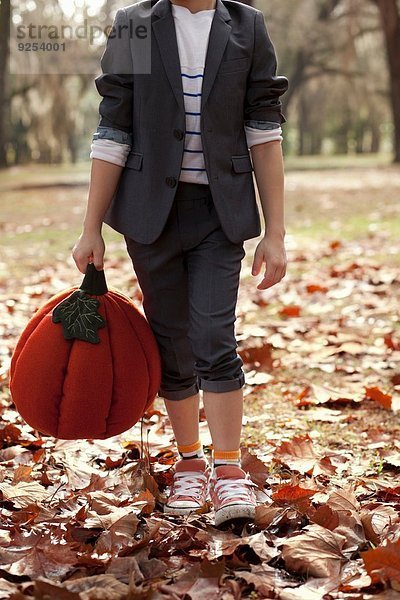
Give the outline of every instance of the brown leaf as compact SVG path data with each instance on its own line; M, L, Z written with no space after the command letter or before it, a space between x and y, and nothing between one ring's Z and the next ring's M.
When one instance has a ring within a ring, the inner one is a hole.
M142 491L133 499L132 504L136 507L140 508L141 513L144 514L149 515L153 512L155 508L155 504L156 500L152 493L147 489Z
M364 505L360 513L360 517L363 525L366 537L369 540L377 547L383 540L389 526L393 523L398 523L399 519L398 515L395 509L391 506L378 503L368 503L370 504Z
M113 469L121 466L122 463L123 465L124 459L123 457L122 457L116 460L111 459L111 457L107 456L105 461L105 465L107 468L108 469Z
M334 240L329 243L330 250L336 250L341 247L342 247L343 244L341 240Z
M307 285L306 286L306 291L309 293L321 292L326 293L328 290L328 288L319 284L309 284Z
M262 504L258 504L256 508L255 524L261 529L267 529L284 511L284 509L278 506L274 506Z
M277 548L270 545L267 541L266 535L264 532L260 532L260 533L245 537L242 538L245 544L249 546L262 561L268 561L277 556L278 552Z
M390 379L393 386L398 387L396 386L400 386L400 373L395 373ZM399 348L398 348L400 351L400 344L399 342Z
M0 548L0 563L7 572L18 575L28 575L32 580L42 576L56 581L67 574L77 561L76 554L69 545L52 542L49 533L31 533L28 535L23 535L18 533L13 537L11 545L6 548Z
M49 492L41 485L37 481L30 482L21 481L14 485L3 482L0 483L0 491L2 494L4 499L11 501L13 505L19 508L27 507L30 503L41 502L50 496Z
M272 346L265 342L256 346L248 344L245 346L238 349L238 353L242 358L244 363L252 368L262 369L264 371L271 371L273 368L273 363Z
M44 448L40 448L34 452L33 453L32 457L34 462L37 463L39 463L45 456L45 450Z
M241 447L241 464L243 469L249 473L252 480L255 483L261 488L265 485L269 472L269 468L255 455L250 452L247 447Z
M251 571L247 572L243 570L237 571L233 571L236 577L244 579L248 584L252 584L259 595L263 598L272 598L278 596L272 595L276 589L277 577L277 570L265 563L262 563L258 565L251 565Z
M337 489L330 494L327 503L331 508L339 512L344 511L349 511L353 513L357 513L360 508L360 503L358 502L354 493L354 487L351 486L344 489Z
M389 333L384 335L384 341L387 347L391 349L396 351L400 350L400 341L394 338L392 333ZM397 377L400 377L398 374ZM394 385L396 385L395 382Z
M357 395L345 392L345 391L333 389L328 387L315 384L311 384L311 389L315 397L316 403L321 404L335 405L338 404L342 405L345 404L350 404L362 401L362 394L360 393Z
M269 560L277 555L277 549L268 545L266 535L262 532L248 536L239 537L228 531L226 532L209 527L206 531L199 531L195 538L207 542L208 550L207 558L210 560L215 560L223 556L231 556L240 546L249 546L259 556L264 560Z
M323 527L332 531L339 525L339 516L337 511L332 510L332 508L326 504L325 504L318 507L316 511L310 516L310 520L315 523Z
M359 553L364 562L365 567L373 582L373 583L386 582L400 582L400 539L396 543L389 542L382 546Z
M225 560L212 563L206 557L200 564L200 570L197 565L192 567L192 572L187 572L180 582L179 591L173 586L164 586L170 590L168 591L183 594L182 583L186 586L184 596L188 596L192 600L217 600L221 599L220 581L225 569ZM186 587L188 583L191 587Z
M316 489L309 489L303 488L299 485L285 484L278 488L278 490L272 494L272 499L273 501L283 505L287 504L292 506L304 514L311 505L310 498L319 491Z
M50 600L82 600L82 597L79 593L70 591L62 584L54 583L49 581L45 579L37 579L34 584L35 598Z
M205 558L201 564L201 576L209 578L216 578L219 580L225 572L225 561L224 559L212 562Z
M329 598L331 593L336 592L341 586L340 578L327 577L329 578L309 578L305 583L294 589L290 588L285 588L279 591L279 600L321 600L324 598Z
M106 531L100 535L95 545L95 549L99 554L108 553L114 554L119 552L123 548L129 546L129 545L137 530L139 520L135 514L131 513L126 514L126 510L118 509L118 512L114 510L112 515L106 515L107 523ZM116 519L117 514L123 515Z
M27 482L31 481L31 479L32 467L24 465L19 465L14 472L12 483L15 485L21 481Z
M392 395L382 392L379 388L375 386L376 387L365 387L365 397L374 400L380 404L384 408L388 410L392 409Z
M16 426L12 424L7 424L6 426L0 429L0 441L4 443L11 443L19 441L21 434L21 429Z
M95 490L90 495L90 508L92 510L88 512L88 515L94 515L95 517L98 515L108 515L112 513L120 506L121 500L113 493L102 490ZM121 509L125 512L127 512L126 509Z
M13 512L12 518L13 522L22 525L22 524L26 525L34 523L41 511L40 507L36 504L32 503L27 505L24 509L17 511Z
M290 442L282 442L280 446L275 450L274 457L277 460L285 464L290 468L301 473L306 473L311 475L315 469L315 474L322 472L334 472L335 469L328 458L319 458L316 454L314 450L311 438L307 434L303 436L294 436Z
M296 317L300 316L301 308L300 306L296 305L288 305L283 307L283 308L279 310L279 315L283 316L284 317Z
M162 594L161 598L168 600L178 600L184 597L193 586L199 577L200 576L201 568L200 563L186 565L174 583L167 585L163 584L158 587L158 593Z
M113 575L106 574L94 575L94 576L71 579L63 583L64 587L71 592L79 594L79 598L86 600L121 600L126 598L129 590L129 586L117 580Z
M346 557L342 554L342 549L346 541L345 537L330 531L316 524L312 524L304 528L303 533L298 535L294 535L283 544L282 553L282 557L286 564L287 568L295 572L302 573L316 577L337 577L340 573L342 565L347 561Z

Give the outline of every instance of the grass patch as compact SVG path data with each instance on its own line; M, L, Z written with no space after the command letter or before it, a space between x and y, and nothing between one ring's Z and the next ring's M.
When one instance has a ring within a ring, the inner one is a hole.
M293 156L291 155L285 156L285 170L289 171L298 170L307 170L341 169L364 168L373 168L379 166L390 166L393 162L393 157L391 153L382 153L378 154L329 155L303 156Z
M288 157L285 198L287 239L289 249L338 240L346 242L377 236L378 241L372 242L369 251L384 263L399 264L400 256L396 249L400 226L398 216L398 200L400 188L400 169L389 165L388 156L373 157L376 165L370 168L372 156L354 156L354 161L348 157ZM72 260L70 253L81 232L87 196L90 161L74 165L32 165L0 171L0 187L3 191L0 225L3 261L0 265L1 277L20 276L55 260ZM123 236L104 225L103 232L107 248L106 257L122 258L127 256ZM259 239L247 241L247 262L252 262L252 249ZM75 187L51 186L52 182L61 184L76 183ZM31 184L34 188L20 188ZM335 165L340 171L332 170ZM37 187L41 182L45 187Z

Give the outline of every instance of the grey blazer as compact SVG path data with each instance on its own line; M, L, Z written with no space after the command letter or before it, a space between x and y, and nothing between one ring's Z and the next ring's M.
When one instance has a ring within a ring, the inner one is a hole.
M130 143L131 148L116 191L103 221L113 228L140 243L149 244L158 238L167 220L178 184L185 140L185 111L178 48L170 0L143 0L118 11L101 60L102 74L94 80L102 99L99 106L100 118L98 132L115 132L118 140ZM262 128L266 124L280 124L287 121L281 111L280 97L288 88L287 77L276 75L277 63L274 47L267 32L262 12L234 0L216 0L216 11L212 22L205 65L201 102L201 136L206 170L213 199L222 227L227 237L235 244L260 235L261 225L253 178L253 168L246 140L244 124ZM140 32L141 40L147 36L152 51L140 54L138 36L131 31ZM142 64L147 61L147 73L137 68L139 56Z

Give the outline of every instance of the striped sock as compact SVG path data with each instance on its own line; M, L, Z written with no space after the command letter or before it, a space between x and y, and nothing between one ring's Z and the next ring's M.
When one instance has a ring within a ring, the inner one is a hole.
M189 445L181 445L177 444L177 448L180 456L183 459L201 458L205 458L201 441L199 440L194 443Z
M241 466L241 458L240 460L241 455L240 450L227 451L213 450L213 465L214 467L222 465L228 465Z

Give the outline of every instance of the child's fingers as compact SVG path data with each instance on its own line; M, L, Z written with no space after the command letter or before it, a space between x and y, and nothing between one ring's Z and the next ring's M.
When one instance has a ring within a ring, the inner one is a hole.
M266 268L263 279L258 285L257 288L260 289L265 289L274 285L277 281L276 277L277 273L277 269L276 265L272 264L271 262L267 263Z
M257 289L266 289L273 286L277 283L282 280L286 273L286 263L282 264L278 262L269 261L266 267L265 273L262 281L258 284Z
M262 266L263 262L264 256L263 252L260 246L257 246L254 257L253 261L252 270L252 275L258 275Z
M84 255L80 252L77 251L73 253L73 258L77 267L81 273L85 274L88 262L92 262L92 256L86 256Z
M105 253L100 250L94 250L93 253L93 261L94 265L97 270L103 270L104 266L104 254Z

